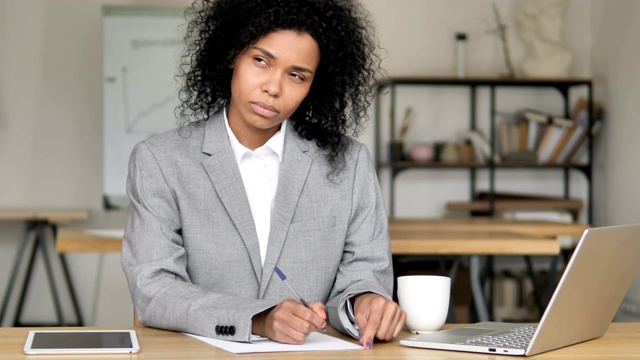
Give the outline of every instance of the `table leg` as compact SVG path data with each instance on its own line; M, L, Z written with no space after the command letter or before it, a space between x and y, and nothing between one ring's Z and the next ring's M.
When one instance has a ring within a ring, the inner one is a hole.
M43 258L44 268L52 295L57 319L60 326L69 325L85 326L65 259L62 255L56 257L55 250L56 225L43 221L35 220L27 222L25 233L16 257L4 297L0 314L0 325L2 325L8 305L15 290L19 292L15 314L12 322L13 326L31 325L36 326L46 324L21 324L20 318L26 298L27 291L32 275L37 253L39 247ZM56 261L60 261L60 266L63 272L66 285L70 296L77 320L77 324L68 324L64 321L59 290L55 280L54 269ZM26 264L26 272L20 283L20 289L15 289L16 281L29 242L33 243Z
M531 280L533 288L533 292L536 305L538 308L541 317L544 312L544 306L542 301L542 297L538 283L532 264L531 257L527 255L528 256L524 256L527 272Z
M75 290L64 254L56 254L55 249L55 242L57 231L57 225L48 223L44 226L42 239L43 241L43 248L50 249L52 254L52 260L58 260L64 276L64 281L66 285L73 308L77 323L73 325L84 326L84 322L77 298ZM59 297L56 299L57 290L52 289L52 293L54 297L54 302L60 303ZM49 267L49 274L53 275L53 270ZM63 319L60 324L64 325ZM48 230L48 234L44 233ZM45 246L45 244L49 244L49 246ZM56 285L53 282L50 284Z
M8 304L9 304L12 292L24 254L29 242L34 242L34 248L35 246L35 230L32 223L28 222L25 226L25 230L16 255L14 259L12 270L9 276L8 283L3 298L2 306L0 312L0 326L3 326ZM26 279L21 286L24 287ZM33 253L30 258L33 258Z
M19 326L19 321L22 310L26 296L27 291L29 282L34 266L38 248L38 239L37 224L33 224L33 228L32 232L34 235L33 240L33 244L31 248L31 252L26 266L26 272L23 278L19 291L20 293L13 321L13 327ZM7 289L10 291L13 289Z
M453 297L451 295L453 287L457 274L461 261L461 256L456 256L448 275L451 280L451 284L452 290L451 288L450 294L449 309L447 323L457 323L456 315L454 309Z
M78 326L84 326L84 322L75 291L66 260L64 254L59 254L59 258L63 271L69 291L70 296L76 317ZM101 284L97 284L98 287Z
M487 306L485 301L485 297L484 292L481 285L480 276L480 265L481 255L471 255L470 258L470 279L476 310L478 317L479 321L489 321Z
M38 229L38 236L41 252L43 259L45 267L45 271L54 303L54 307L58 321L60 327L64 325L64 318L61 307L60 300L57 287L55 282L51 260L49 257L49 253L47 250L47 244L45 232L46 228L46 225L40 225Z
M59 253L58 257L64 276L75 313L78 326L84 326L84 322L82 314L80 309L72 279L67 265L66 258L64 253ZM51 232L51 236L53 247L55 248L57 236L57 227L55 224L51 224L50 228ZM100 260L100 265L102 262Z
M552 296L555 291L556 285L557 271L557 267L560 255L551 257L549 273L549 280L547 292L544 303L543 302L544 308L542 314L543 314L550 301Z

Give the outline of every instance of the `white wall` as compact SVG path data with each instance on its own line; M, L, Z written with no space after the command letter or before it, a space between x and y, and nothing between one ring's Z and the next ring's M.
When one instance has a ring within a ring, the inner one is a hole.
M640 105L637 100L640 96L640 73L637 68L640 61L640 50L637 45L637 40L640 30L638 19L640 12L640 1L609 0L594 2L592 17L593 45L592 49L593 77L596 83L596 97L605 104L607 109L606 124L598 146L595 166L596 172L596 199L595 220L598 225L616 225L640 222L640 194L637 187L640 182L640 169L637 156L640 152L640 143L636 140L640 130L638 118L640 111ZM640 277L638 275L617 317L622 320L640 321Z
M107 222L115 226L122 226L122 214L105 214L101 209L102 176L101 11L102 4L168 5L189 4L189 0L95 0L0 0L0 174L0 207L60 207L89 208L93 219L83 226ZM384 65L391 76L429 75L444 76L453 74L453 33L465 30L469 35L469 76L495 76L503 70L498 40L485 32L493 25L490 0L364 0L374 15L382 46L389 51ZM98 255L70 255L70 264L85 316L100 325L128 325L131 321L131 304L117 254L106 255L101 266ZM598 212L598 224L628 222L633 207L637 205L637 191L628 196L634 184L621 179L629 170L628 163L609 156L602 181L614 186L604 188L603 183L596 187L600 208L610 209ZM576 55L575 76L591 76L591 1L572 0L567 19L567 37ZM633 127L631 96L620 98L628 90L612 86L638 87L631 80L631 61L623 72L609 62L606 73L608 94L605 104L611 115L618 114L616 139L622 139ZM0 287L4 288L21 232L21 223L2 222L0 228ZM46 287L41 276L29 298L25 320L52 320L53 315ZM517 94L517 103L512 104L509 98L499 104L506 110L512 110L528 99L555 112L559 105L548 94ZM438 208L425 208L420 204L433 203L433 191L417 201L406 195L400 196L406 215L434 213ZM453 174L442 173L429 183L439 192L451 193L464 185L464 180ZM404 180L409 191L424 192L423 180L429 175L408 173ZM498 0L498 4L510 28L519 0ZM510 34L514 64L523 57L523 48L513 30ZM101 272L104 277L100 300L95 307L96 277ZM628 7L637 10L637 2L618 1L615 8L623 14ZM361 138L371 146L373 142L371 127ZM416 109L417 114L429 114L430 103ZM452 134L456 129L444 127L437 136ZM617 46L608 37L598 38L606 46ZM408 101L421 101L423 94L408 95ZM603 26L618 25L613 14ZM624 47L620 43L615 52L628 52L633 46ZM454 183L451 188L437 188L442 181ZM447 116L465 118L464 109ZM621 157L634 152L621 149L614 154ZM593 54L594 62L604 59L604 55ZM605 13L606 7L598 4L598 13ZM594 68L604 72L604 67L594 64ZM604 133L608 136L614 133L613 127Z
M91 221L76 225L124 227L124 214L105 214L102 210L102 67L101 60L102 44L101 13L103 4L118 4L187 6L191 1L163 0L114 0L94 1L72 0L0 0L0 208L72 208L91 209ZM92 254L68 255L70 267L85 318L92 323L103 325L125 325L132 322L132 308L118 254L107 254L102 257ZM55 317L44 275L37 262L35 284L30 290L22 321L54 321ZM4 290L22 229L21 223L0 222L0 289ZM98 289L95 284L100 282L98 275L102 275L102 286Z

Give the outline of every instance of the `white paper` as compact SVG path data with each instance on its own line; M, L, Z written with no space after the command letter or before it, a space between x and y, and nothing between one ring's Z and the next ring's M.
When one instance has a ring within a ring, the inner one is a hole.
M118 238L122 239L124 235L124 229L116 229L112 230L87 230L85 231L89 234L106 237L114 238Z
M284 344L269 340L264 340L248 343L219 340L191 334L185 334L207 343L211 345L236 354L249 353L284 352L322 351L339 350L361 350L364 348L360 345L351 343L319 332L314 332L309 335L304 344L300 345L296 345Z

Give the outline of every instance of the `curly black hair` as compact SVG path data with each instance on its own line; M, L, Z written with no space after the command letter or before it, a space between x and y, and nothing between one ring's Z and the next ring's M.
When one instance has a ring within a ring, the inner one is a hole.
M301 137L314 141L320 148L327 149L327 158L334 171L343 167L344 136L356 136L368 119L367 110L373 98L373 84L380 70L380 58L377 53L377 40L368 14L358 1L342 0L200 0L193 3L186 13L188 20L185 37L186 47L178 76L184 82L180 94L180 104L176 110L182 124L207 120L209 116L223 107L231 95L232 64L235 58L265 35L280 30L290 30L307 33L318 43L321 57L309 94L291 117L296 131Z

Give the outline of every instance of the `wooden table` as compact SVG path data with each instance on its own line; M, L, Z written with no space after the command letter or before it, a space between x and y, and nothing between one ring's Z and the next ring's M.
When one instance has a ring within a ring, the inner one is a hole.
M19 297L13 321L13 326L21 325L20 318L28 286L31 278L37 252L40 250L43 258L45 273L51 289L58 325L71 325L64 322L58 291L60 290L55 280L53 268L59 266L63 272L65 284L71 299L78 325L83 325L82 317L64 255L52 256L51 251L54 246L58 225L89 218L89 210L65 209L0 209L0 221L22 221L26 224L24 234L14 261L8 284L4 295L0 312L0 326L3 322L13 291L19 291ZM14 287L19 271L24 266L26 272L18 289ZM28 248L30 253L25 254Z
M397 255L442 255L469 256L470 260L469 269L470 282L476 311L480 321L489 321L490 319L481 279L481 256L486 255L522 255L526 256L539 255L548 255L555 256L560 253L560 244L555 238L494 231L449 231L441 229L437 231L423 230L417 228L406 230L394 227L390 231L392 254ZM455 269L450 277L455 278ZM540 299L540 309L544 306Z
M57 209L0 209L0 221L25 221L29 222L36 221L45 221L49 223L59 225L68 223L79 220L86 220L89 216L89 210Z
M87 229L60 228L58 234L56 249L57 253L100 253L121 252L122 246L122 239L123 229L109 230L109 233L94 232L94 231Z
M393 254L466 254L517 255L536 254L545 255L559 253L557 241L553 241L548 237L561 236L579 236L590 226L585 224L570 224L547 221L526 221L479 217L477 218L442 218L420 219L390 219L389 224ZM60 228L57 241L57 251L61 253L72 252L120 252L122 238L118 236L94 234L84 229Z
M513 359L518 357L513 357L446 351L411 348L399 345L397 340L385 343L375 342L372 351L357 350L286 353L262 353L237 355L214 347L182 334L145 327L129 328L135 329L141 346L141 353L134 355L103 355L99 358L120 359L191 359L195 360L226 359L305 359L365 359L369 360L382 359L388 360L421 359L473 359L477 360L502 359ZM603 337L541 354L535 356L535 359L575 359L606 360L623 358L627 359L640 357L640 323L613 323ZM66 358L63 356L28 356L21 354L29 328L1 328L0 333L0 356L3 360L48 359ZM83 360L96 359L98 356L72 355L73 360ZM339 334L334 329L328 329L328 334L355 342L356 341ZM400 338L411 336L411 334L403 333ZM86 328L82 329L115 329L113 328ZM445 325L446 329L458 325Z
M392 254L397 255L445 255L470 255L470 277L475 306L480 321L489 321L489 315L480 279L480 255L557 255L561 251L557 240L547 237L495 231L478 231L480 232L443 230L437 231L426 231L417 227L411 227L406 230L394 227L390 230ZM59 230L57 245L58 253L99 252L121 252L122 240L121 233L99 234L86 229L64 229Z
M560 244L555 238L506 232L490 231L452 231L440 230L434 231L417 229L413 230L402 230L392 229L390 233L392 253L396 255L556 255L560 253Z
M389 220L389 231L403 230L442 231L469 232L506 232L536 236L581 236L584 231L591 226L587 224L579 224L537 220L519 220L498 218L482 217L446 217L442 218L395 218Z
M560 236L568 236L579 237L590 225L537 220L521 220L485 217L446 217L444 218L414 218L390 219L389 226L393 254L414 255L433 254L470 256L470 278L477 312L480 320L486 322L489 318L480 280L480 255L524 255L527 271L534 284L534 295L541 314L545 309L554 289L560 245L558 241L552 240ZM546 300L538 290L531 260L531 255L551 255L549 282Z

